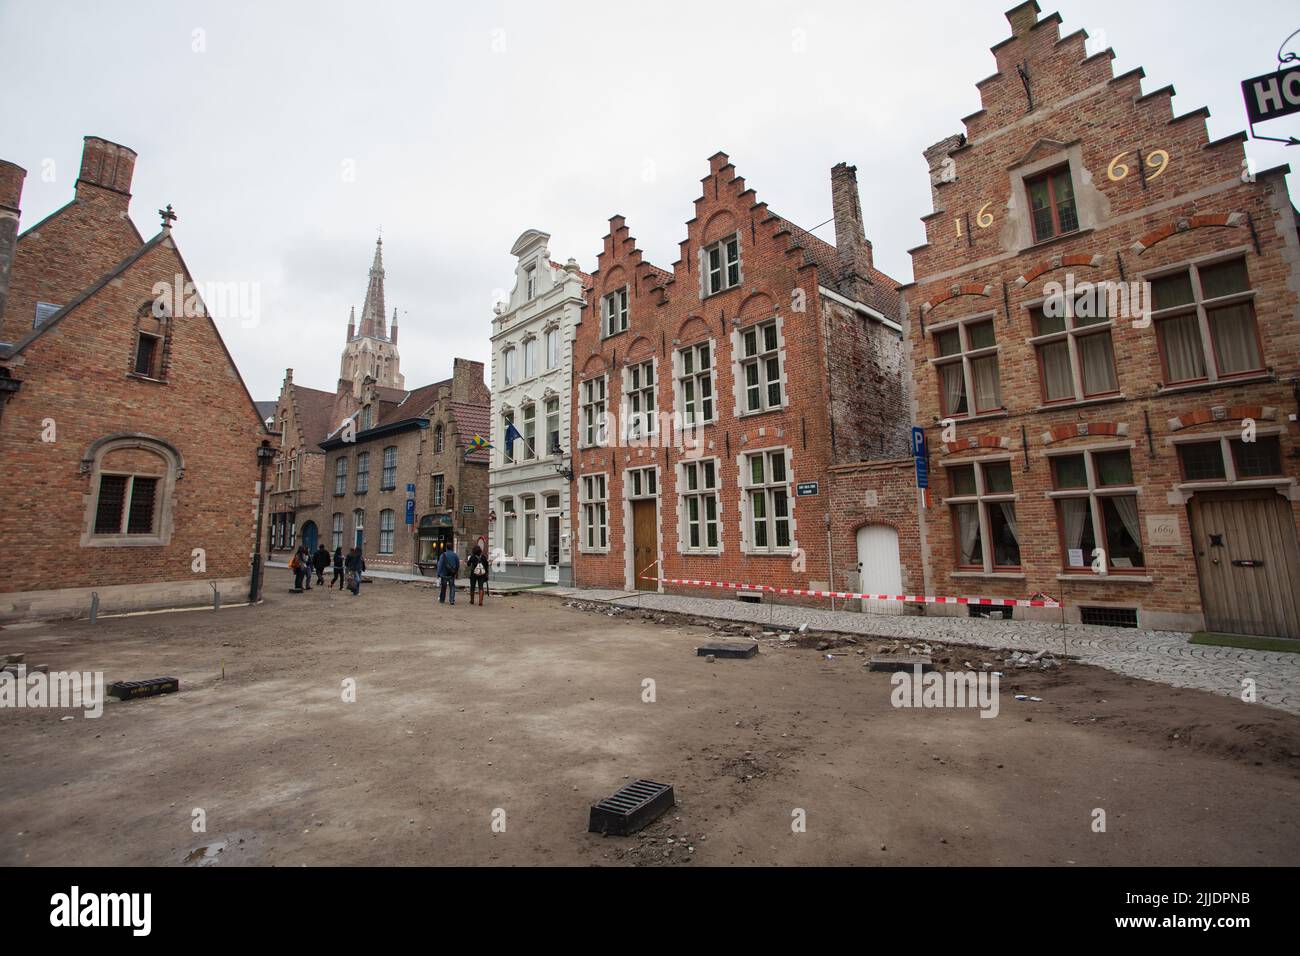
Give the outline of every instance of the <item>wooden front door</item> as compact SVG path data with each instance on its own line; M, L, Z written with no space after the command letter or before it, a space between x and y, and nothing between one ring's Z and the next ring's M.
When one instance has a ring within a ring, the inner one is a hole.
M1253 492L1199 493L1193 497L1190 509L1194 547L1207 626L1210 630L1233 633L1300 638L1300 555L1290 503L1272 490Z
M634 577L633 587L640 590L657 590L657 582L643 579L645 576L660 577L658 565L653 566L657 556L656 537L656 501L651 499L632 501L633 534L632 573Z

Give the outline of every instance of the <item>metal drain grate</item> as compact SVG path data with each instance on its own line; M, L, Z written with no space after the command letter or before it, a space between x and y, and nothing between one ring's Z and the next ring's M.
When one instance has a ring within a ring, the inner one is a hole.
M638 831L675 805L673 786L642 779L638 779L617 791L612 795L591 806L590 811L588 832L627 835Z
M1138 627L1137 616L1137 610L1132 608L1097 607L1081 606L1080 611L1081 624L1133 628Z
M169 693L176 693L179 689L179 680L173 677L159 677L145 680L115 682L108 687L108 694L120 700L126 700Z

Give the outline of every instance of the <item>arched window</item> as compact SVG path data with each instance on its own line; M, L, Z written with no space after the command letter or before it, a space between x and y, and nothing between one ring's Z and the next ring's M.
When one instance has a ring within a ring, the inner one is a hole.
M444 450L444 429L442 424L438 424L435 428L435 454L442 454Z
M159 546L170 543L173 530L172 510L175 484L184 474L183 460L177 450L164 440L137 434L116 434L99 439L88 448L81 462L82 473L88 475L90 484L80 544L84 547Z

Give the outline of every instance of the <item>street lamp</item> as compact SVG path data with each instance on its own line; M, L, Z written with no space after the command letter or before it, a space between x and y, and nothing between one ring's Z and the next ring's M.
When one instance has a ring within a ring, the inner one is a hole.
M263 440L257 451L257 457L260 467L260 480L254 555L252 559L252 568L249 597L250 604L255 604L260 599L261 587L262 558L260 545L262 538L267 469L270 462L276 455L276 450L270 446L269 440Z

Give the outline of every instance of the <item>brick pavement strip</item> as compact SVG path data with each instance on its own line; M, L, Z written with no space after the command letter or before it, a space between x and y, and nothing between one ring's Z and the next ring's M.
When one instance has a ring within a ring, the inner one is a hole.
M953 617L894 616L784 605L642 592L571 588L545 588L532 593L789 629L806 623L811 630L1023 651L1049 651L1128 676L1183 688L1198 689L1240 699L1245 678L1255 679L1258 702L1300 716L1300 655L1190 644L1188 633L1082 625Z

